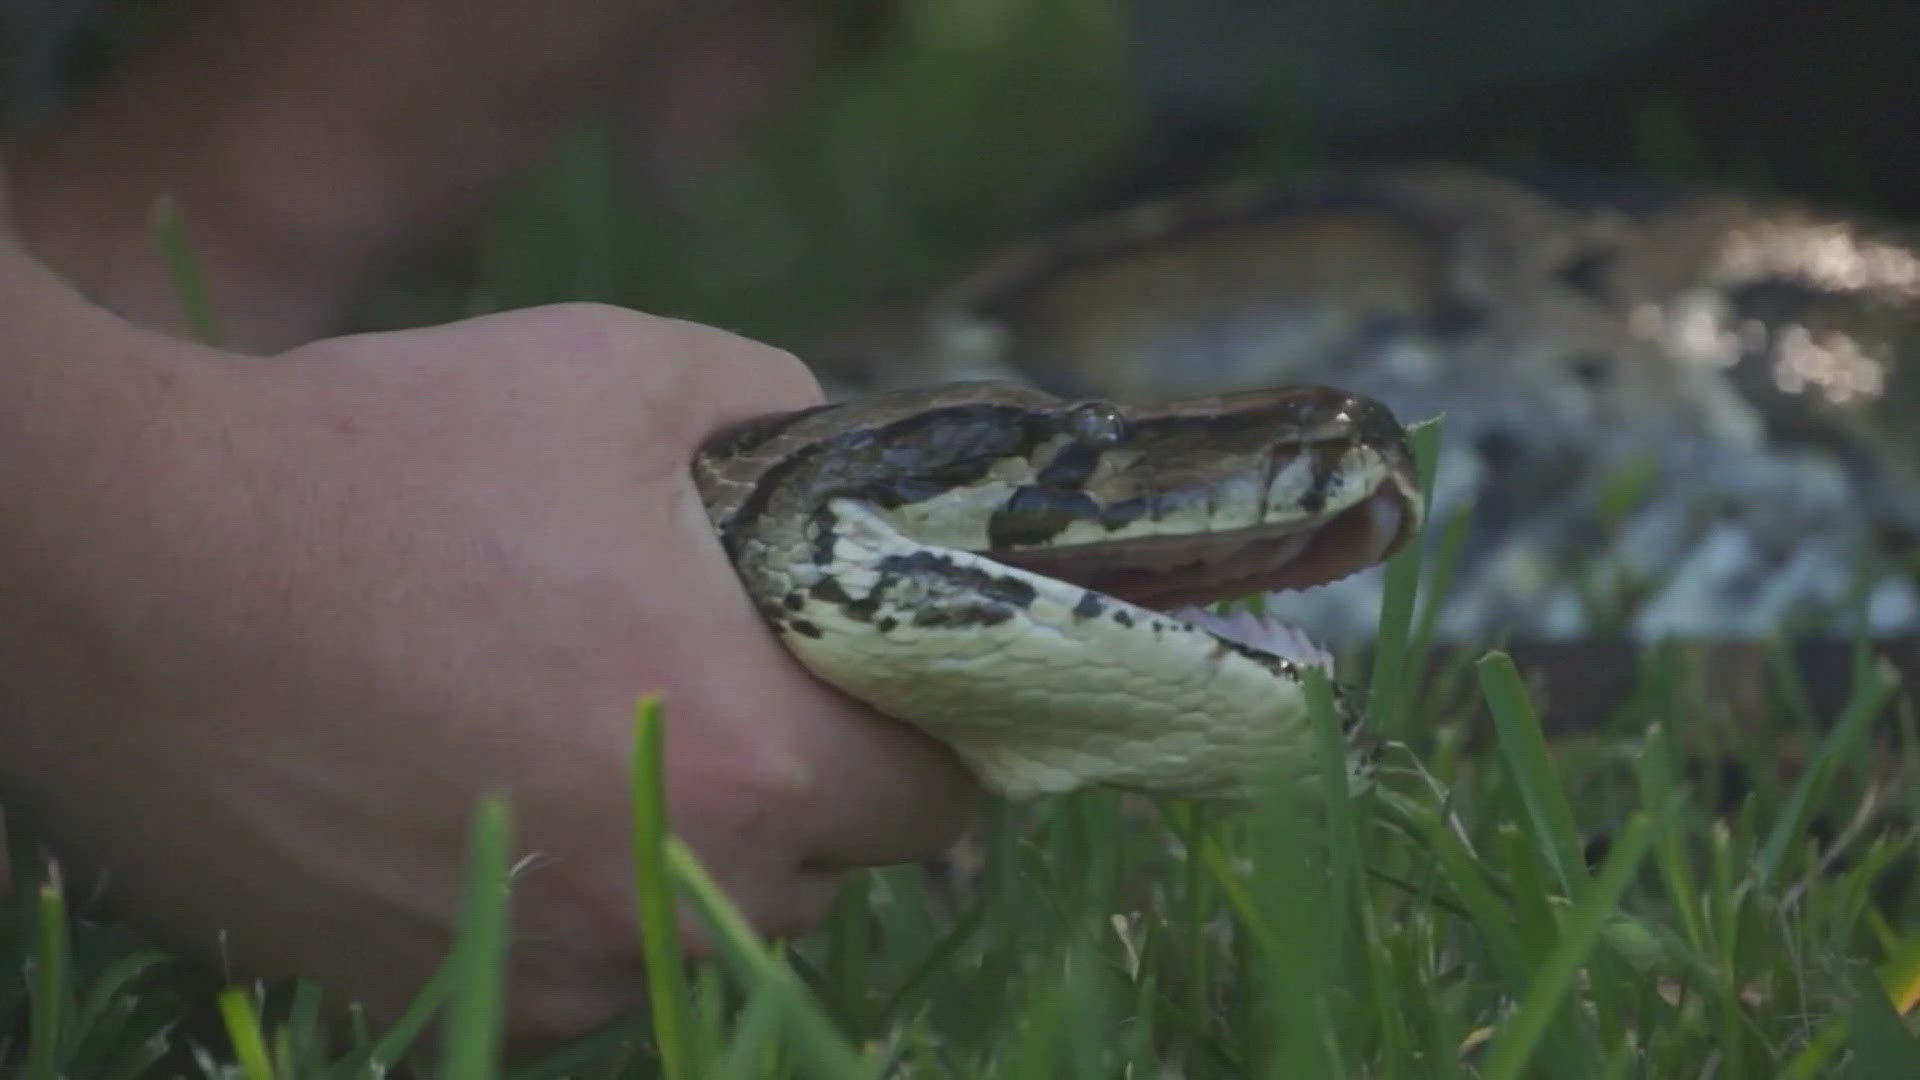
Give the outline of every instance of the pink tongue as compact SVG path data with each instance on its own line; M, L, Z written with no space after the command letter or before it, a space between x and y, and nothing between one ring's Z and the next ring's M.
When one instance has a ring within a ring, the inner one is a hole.
M1218 636L1298 664L1314 666L1331 675L1333 671L1334 657L1314 642L1301 629L1241 610L1228 614L1190 606L1167 613Z

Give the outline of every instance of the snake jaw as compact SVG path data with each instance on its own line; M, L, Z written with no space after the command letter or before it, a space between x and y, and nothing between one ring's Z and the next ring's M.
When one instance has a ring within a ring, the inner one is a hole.
M1203 606L1260 594L1309 588L1331 583L1380 562L1405 543L1410 529L1410 496L1406 490L1388 481L1363 501L1311 528L1276 531L1251 529L1242 537L1212 535L1182 554L1198 558L1169 558L1166 550L1133 553L1131 561L1121 564L1111 551L1095 571L1063 560L1048 566L1051 560L987 555L999 561L1084 587L1113 599L1168 614L1223 642L1285 664L1318 668L1332 677L1335 658L1303 628L1247 612L1220 613ZM1066 549L1063 554L1085 555L1085 549Z
M1307 589L1334 582L1377 564L1406 544L1418 519L1418 504L1408 487L1389 476L1369 495L1321 520L1188 536L1158 537L1015 552L987 551L979 553L998 562L1057 578L1130 603L1157 610L1204 605L1269 592Z

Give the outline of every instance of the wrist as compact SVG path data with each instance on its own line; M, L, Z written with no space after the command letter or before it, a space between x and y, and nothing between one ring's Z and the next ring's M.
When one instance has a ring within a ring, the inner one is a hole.
M0 516L0 595L12 597L28 594L52 560L74 556L89 545L80 537L92 509L145 497L150 478L178 457L178 444L195 431L206 410L194 404L218 384L224 354L131 326L90 304L11 241L0 236L0 399L9 403L0 426L0 501L21 511Z
M0 517L0 769L0 799L21 798L21 808L31 810L38 784L82 769L96 737L130 720L110 688L123 672L124 622L144 618L167 581L143 573L142 565L170 527L167 518L194 511L169 508L182 489L218 487L222 478L204 475L223 436L212 404L236 359L130 326L88 303L11 241L0 236L0 422L0 503L14 509ZM199 511L214 528L232 527L203 504Z

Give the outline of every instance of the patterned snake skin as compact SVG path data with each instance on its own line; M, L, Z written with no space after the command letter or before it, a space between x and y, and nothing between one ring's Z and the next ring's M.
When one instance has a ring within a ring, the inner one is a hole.
M1778 630L1850 634L1861 610L1876 633L1906 632L1920 624L1915 555L1920 516L1920 367L1920 249L1878 227L1805 208L1716 193L1531 186L1462 168L1425 167L1324 177L1290 186L1238 188L1135 209L996 256L902 317L875 319L819 353L823 377L842 393L962 378L1017 378L1062 395L1149 402L1284 383L1325 382L1379 399L1409 422L1444 413L1445 437L1428 542L1438 544L1451 517L1472 508L1439 635L1453 641L1762 636ZM1335 644L1365 639L1374 624L1381 578L1377 571L1285 599L1276 611Z

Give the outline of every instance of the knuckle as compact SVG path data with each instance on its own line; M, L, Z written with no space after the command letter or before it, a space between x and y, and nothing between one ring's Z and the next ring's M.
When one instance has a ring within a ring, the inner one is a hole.
M568 302L539 309L538 317L541 328L554 335L547 347L557 354L576 361L623 360L629 362L644 349L649 318L643 314L608 304L593 302Z
M697 339L687 341L687 354L695 359L686 372L697 381L704 397L715 402L736 403L754 410L804 407L822 400L819 385L808 366L791 352L707 327L680 324L698 331Z
M644 335L653 326L666 320L629 308L613 304L593 301L567 301L554 306L557 315L579 330L598 337L610 344L622 344Z
M819 773L810 759L800 748L779 740L765 740L754 751L747 774L754 803L761 808L761 814L770 824L783 825L806 820L815 810L819 795Z

